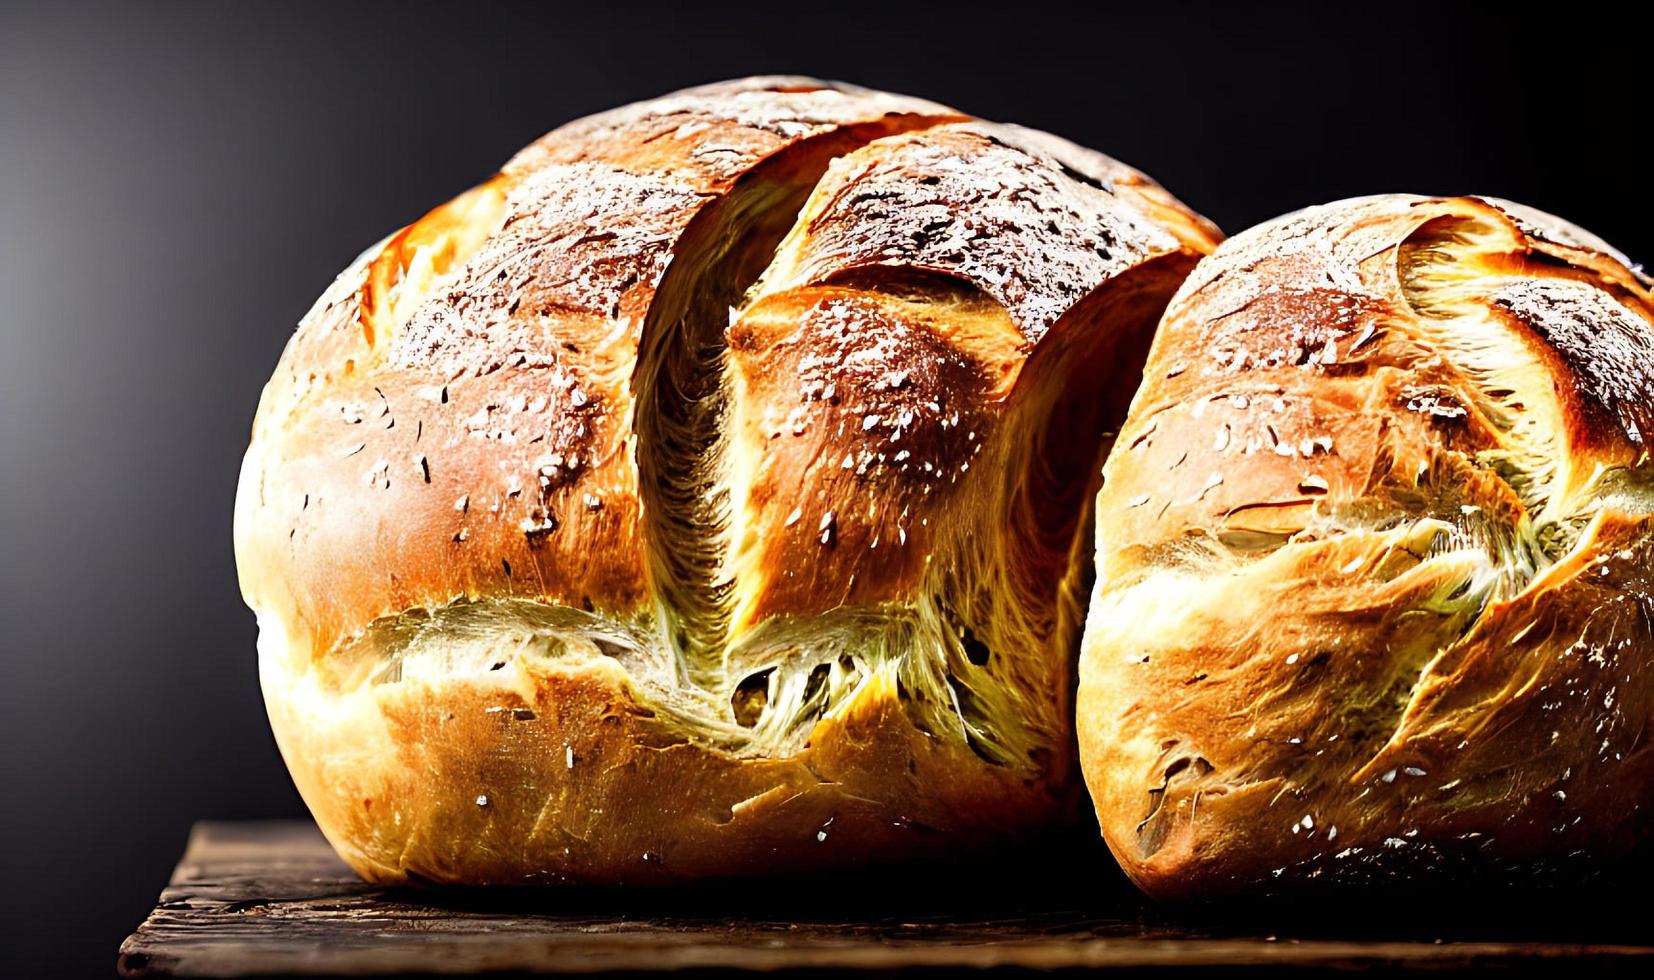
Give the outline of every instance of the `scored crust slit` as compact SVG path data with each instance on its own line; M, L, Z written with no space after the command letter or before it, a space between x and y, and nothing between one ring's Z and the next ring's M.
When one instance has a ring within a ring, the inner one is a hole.
M1390 195L1308 209L1232 238L1192 274L1164 317L1131 413L1107 465L1097 512L1097 584L1083 643L1078 718L1082 761L1106 840L1132 878L1158 897L1192 898L1363 882L1439 881L1469 872L1506 877L1588 873L1641 845L1654 777L1646 731L1654 693L1650 607L1651 492L1646 439L1654 405L1654 302L1648 280L1604 242L1548 216L1501 200Z
M1071 686L1097 469L1160 311L1217 232L1136 171L1051 137L973 120L934 104L802 79L752 79L686 91L567 125L522 152L492 180L369 251L306 316L264 394L238 492L236 542L244 596L259 616L261 678L275 735L304 799L343 858L370 880L493 883L657 881L826 867L1015 840L1064 817L1074 799Z

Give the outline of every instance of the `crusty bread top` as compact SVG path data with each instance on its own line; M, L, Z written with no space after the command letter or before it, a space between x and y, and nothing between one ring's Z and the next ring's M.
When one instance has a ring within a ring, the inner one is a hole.
M631 444L632 374L646 314L688 223L748 170L785 147L862 123L880 133L957 116L930 103L777 78L706 87L571 123L534 143L487 183L410 226L347 270L301 324L261 402L238 505L238 557L249 604L301 624L311 649L323 652L376 617L469 595L531 595L579 606L630 609L646 596L636 473Z
M1615 252L1598 247L1593 236L1547 216L1543 228L1530 210L1478 198L1426 199L1393 194L1307 209L1244 233L1200 266L1174 298L1123 439L1138 452L1120 455L1110 480L1110 509L1112 540L1144 543L1163 537L1157 526L1247 527L1257 517L1273 526L1323 494L1334 501L1359 497L1379 475L1371 470L1380 442L1399 447L1385 463L1399 473L1444 439L1465 455L1490 452L1507 456L1530 490L1528 505L1572 500L1598 467L1624 467L1641 459L1654 405L1654 349L1651 345L1649 288ZM1405 375L1407 383L1383 386L1396 404L1364 404L1369 385L1328 383L1344 376L1372 377L1383 368ZM1287 460L1277 465L1239 465L1235 459L1262 451Z
M920 541L1011 398L1015 377L1038 343L1083 296L1160 256L1192 257L1210 247L1216 232L1137 172L1051 137L976 122L931 103L805 79L765 78L702 87L571 123L522 151L494 178L408 227L352 265L302 322L261 402L237 506L237 554L248 604L285 622L293 640L319 656L378 618L471 597L524 598L632 617L666 597L685 644L727 629L736 605L752 618L903 598L930 553ZM764 589L802 569L809 587Z

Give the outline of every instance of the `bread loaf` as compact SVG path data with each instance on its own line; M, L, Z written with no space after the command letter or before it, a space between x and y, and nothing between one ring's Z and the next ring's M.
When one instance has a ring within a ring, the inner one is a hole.
M374 882L648 882L805 869L1015 840L1060 818L1076 799L1071 692L1089 555L1089 512L1107 434L1119 421L1164 303L1218 234L1141 173L1050 136L979 121L928 102L802 79L762 78L702 87L578 121L534 142L491 179L376 245L345 271L300 325L263 395L239 486L234 537L244 597L258 615L260 671L271 723L301 794L345 861Z
M1308 209L1234 237L1199 265L1167 310L1128 420L1109 458L1097 508L1097 582L1083 643L1078 725L1084 771L1107 842L1133 879L1156 896L1187 898L1375 881L1441 880L1442 871L1503 875L1584 871L1631 851L1647 834L1654 782L1650 744L1654 498L1647 440L1654 435L1654 301L1649 280L1601 240L1551 217L1498 199L1379 196Z

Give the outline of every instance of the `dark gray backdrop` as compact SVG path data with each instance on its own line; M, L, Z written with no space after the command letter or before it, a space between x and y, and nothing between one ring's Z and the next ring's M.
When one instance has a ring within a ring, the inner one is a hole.
M1308 6L1237 8L1165 1L1077 10L1028 2L910 8L790 2L724 8L602 0L571 5L13 5L0 0L0 601L0 964L34 972L109 973L117 941L145 912L194 819L302 813L267 732L255 680L252 619L239 602L229 538L236 472L259 390L298 316L356 251L489 172L519 146L566 119L703 80L760 72L808 72L931 97L983 115L1052 130L1142 167L1231 232L1300 205L1376 191L1490 192L1574 218L1634 255L1652 255L1646 161L1633 134L1648 124L1646 34L1568 4L1531 23L1517 9L1386 2L1339 12Z

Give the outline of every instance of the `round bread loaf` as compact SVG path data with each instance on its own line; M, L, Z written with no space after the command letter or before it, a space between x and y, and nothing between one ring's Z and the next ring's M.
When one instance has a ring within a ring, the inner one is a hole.
M491 883L664 881L834 866L1014 840L1071 812L1078 797L1070 694L1088 570L1089 514L1108 432L1118 425L1164 303L1218 234L1142 174L1048 135L973 120L932 103L803 79L763 78L703 87L574 122L529 146L492 178L364 253L305 317L263 395L237 495L235 542L243 593L260 620L260 673L273 729L302 796L345 861L370 880Z
M1078 724L1083 768L1107 842L1133 879L1155 896L1186 898L1375 880L1416 882L1447 869L1517 875L1584 871L1635 847L1649 829L1654 589L1654 486L1647 440L1654 436L1654 300L1649 279L1600 239L1542 213L1495 199L1378 196L1307 209L1234 237L1199 265L1166 312L1127 423L1108 460L1097 512L1098 579L1083 642Z

